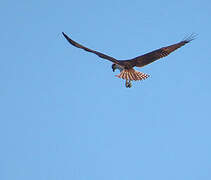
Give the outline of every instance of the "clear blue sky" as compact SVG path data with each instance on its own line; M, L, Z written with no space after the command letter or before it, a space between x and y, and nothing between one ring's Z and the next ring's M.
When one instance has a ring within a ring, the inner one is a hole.
M210 0L141 1L137 0L132 1L112 0L71 1L67 0L55 1L46 0L28 1L9 1L1 1L0 14L1 25L0 32L1 45L0 72L0 111L0 180L7 180L177 180L211 180L211 90L211 45ZM89 47L120 59L128 59L161 47L175 43L193 32L198 34L198 38L165 58L139 70L152 76L145 81L133 83L133 87L129 89L125 88L123 80L118 79L112 71L110 62L71 46L62 36L62 30L75 40Z

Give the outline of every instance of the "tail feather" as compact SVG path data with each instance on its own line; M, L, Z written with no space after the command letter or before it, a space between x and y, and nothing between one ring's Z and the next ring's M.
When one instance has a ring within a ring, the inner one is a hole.
M145 74L141 72L139 72L133 69L126 69L122 70L120 74L119 74L115 76L123 79L134 81L133 80L135 81L148 79L147 78L150 76L147 74Z
M137 79L137 77L135 73L131 73L132 79Z

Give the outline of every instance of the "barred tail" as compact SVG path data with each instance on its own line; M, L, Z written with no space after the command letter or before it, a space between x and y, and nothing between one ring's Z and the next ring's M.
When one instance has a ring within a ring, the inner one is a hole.
M147 79L149 76L150 75L146 74L140 72L133 69L126 69L122 70L120 74L116 75L116 77L124 79L133 81L134 79L134 81L143 80Z

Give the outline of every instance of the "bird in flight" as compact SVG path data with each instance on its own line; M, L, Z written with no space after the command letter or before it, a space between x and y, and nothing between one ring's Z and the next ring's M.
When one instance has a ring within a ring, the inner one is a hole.
M63 32L62 33L63 35L69 43L76 47L95 54L101 58L106 59L112 62L113 62L112 67L113 72L117 69L119 69L121 73L115 76L126 80L125 86L128 88L132 87L132 81L136 81L148 79L149 75L135 70L134 67L142 67L151 63L159 59L167 56L174 51L195 39L196 35L192 34L181 41L175 44L158 49L140 56L127 60L118 60L112 57L97 51L88 48L74 41Z

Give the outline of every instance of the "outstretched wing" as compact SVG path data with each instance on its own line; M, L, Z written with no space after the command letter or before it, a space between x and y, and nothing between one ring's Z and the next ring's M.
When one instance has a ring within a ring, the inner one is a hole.
M69 43L78 48L84 49L84 50L95 54L100 57L104 59L106 59L118 64L118 60L116 60L116 59L112 57L99 52L88 48L76 42L71 39L63 32L62 33L63 35Z
M177 49L181 47L195 39L196 35L195 34L191 34L191 35L178 43L165 47L161 48L151 52L135 58L131 59L135 65L135 66L140 67L144 66L153 62L159 59L169 55L171 53Z

